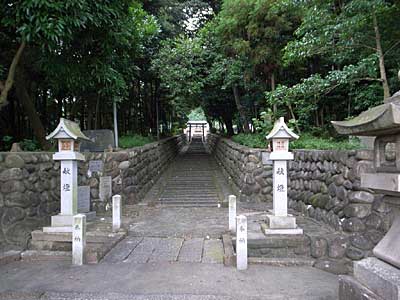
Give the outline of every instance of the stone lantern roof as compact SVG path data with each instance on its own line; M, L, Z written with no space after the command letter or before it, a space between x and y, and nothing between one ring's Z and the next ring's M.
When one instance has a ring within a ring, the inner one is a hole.
M274 138L280 138L287 139L291 140L300 138L299 137L299 136L292 131L292 130L288 128L284 121L284 117L280 117L275 123L273 128L271 131L266 137L267 140L270 140Z
M62 118L60 118L60 121L56 129L45 138L48 140L53 138L58 139L67 139L82 140L86 140L90 141L90 139L81 132L79 125L75 122Z
M375 136L396 134L400 132L400 94L399 92L389 98L387 98L384 104L371 108L353 119L345 121L332 121L333 126L339 134L350 135L371 136Z

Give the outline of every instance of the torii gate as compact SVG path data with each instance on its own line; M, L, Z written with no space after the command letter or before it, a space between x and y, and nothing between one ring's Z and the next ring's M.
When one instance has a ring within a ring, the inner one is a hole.
M187 131L188 139L189 143L192 139L193 134L194 135L192 132L192 128L198 129L197 128L201 127L202 131L202 140L204 143L205 139L205 138L209 131L209 126L207 121L188 121L187 126L188 130Z

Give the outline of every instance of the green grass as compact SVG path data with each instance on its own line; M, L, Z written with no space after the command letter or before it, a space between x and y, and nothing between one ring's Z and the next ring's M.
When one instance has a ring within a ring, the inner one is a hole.
M344 140L336 140L333 138L327 138L315 137L308 133L303 133L299 139L290 143L290 149L305 149L328 150L351 150L360 148L360 144L358 139ZM253 148L266 148L267 143L264 135L258 134L245 134L241 133L232 137L232 140L237 143Z
M135 147L139 147L149 143L151 143L155 141L155 138L151 136L143 136L135 134L136 135L123 136L119 138L119 146L122 148L126 149Z

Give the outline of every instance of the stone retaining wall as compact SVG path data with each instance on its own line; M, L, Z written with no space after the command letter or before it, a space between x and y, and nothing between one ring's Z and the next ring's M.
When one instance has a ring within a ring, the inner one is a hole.
M312 256L316 258L350 259L355 260L371 255L373 247L378 243L390 226L392 214L389 208L383 201L382 196L360 186L360 174L373 171L373 150L343 151L295 150L294 154L295 160L289 163L288 193L289 199L289 206L307 216L330 225L338 233L328 237L316 237L311 240ZM263 166L261 156L262 149L251 149L215 135L208 135L208 142L210 150L239 195L241 201L272 201L272 169L270 165Z
M40 152L36 153L30 152L1 152L0 157L0 244L13 244L25 246L33 229L49 224L50 216L59 212L60 206L60 162L51 160L53 153ZM112 176L112 194L122 194L124 203L136 203L140 201L186 142L186 138L183 134L143 146L117 152L91 153L84 153L86 160L79 163L79 169L78 184L90 186L91 201L92 209L101 212L108 208L112 199L100 200L99 191L99 182L101 176ZM102 161L103 168L99 172L88 174L90 160L97 160Z
M210 151L214 156L217 162L221 167L224 174L233 189L239 197L239 201L272 201L272 165L262 165L262 149L255 149L240 145L228 139L222 138L214 134L207 135L207 143Z

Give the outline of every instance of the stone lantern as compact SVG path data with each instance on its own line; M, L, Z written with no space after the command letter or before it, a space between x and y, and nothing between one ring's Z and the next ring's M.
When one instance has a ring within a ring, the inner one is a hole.
M294 159L293 153L289 152L289 141L300 137L285 125L283 116L276 121L272 130L266 138L268 141L272 141L272 151L269 157L269 159L273 161L273 208L272 215L267 215L267 221L263 230L265 234L301 234L303 233L302 229L297 226L295 217L288 214L287 185L287 162Z
M78 124L63 118L61 118L57 128L50 134L45 139L51 139L53 138L58 140L58 151L53 156L53 160L57 160L61 161L61 210L60 214L51 217L51 227L45 227L43 232L71 232L72 230L73 216L77 214L78 199L77 164L78 161L84 161L85 157L79 152L80 148L80 144L82 140L91 140L81 132Z
M386 99L384 104L374 107L347 121L332 121L333 125L338 133L346 135L369 136L375 136L374 153L374 166L369 173L361 174L361 187L372 189L384 195L383 199L387 206L391 208L393 218L391 226L388 232L373 250L374 257L366 258L354 264L354 278L343 276L340 280L340 286L339 295L340 299L364 299L363 294L373 297L367 299L400 299L400 171L400 91L393 96Z

